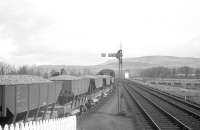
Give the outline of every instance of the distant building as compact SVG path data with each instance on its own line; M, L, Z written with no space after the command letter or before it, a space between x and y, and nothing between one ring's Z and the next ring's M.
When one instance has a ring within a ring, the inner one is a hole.
M125 79L129 79L129 72L125 72L124 77L125 75Z

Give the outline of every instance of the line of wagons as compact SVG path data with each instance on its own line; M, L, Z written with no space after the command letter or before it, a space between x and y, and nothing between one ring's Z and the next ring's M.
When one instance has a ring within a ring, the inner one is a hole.
M23 121L40 120L54 118L66 115L88 102L88 100L94 99L102 94L103 91L111 90L114 79L115 78L107 75L88 75L79 77L67 75L63 75L52 77L48 79L45 79L41 77L36 76L24 75L2 75L0 78L0 125L3 125Z

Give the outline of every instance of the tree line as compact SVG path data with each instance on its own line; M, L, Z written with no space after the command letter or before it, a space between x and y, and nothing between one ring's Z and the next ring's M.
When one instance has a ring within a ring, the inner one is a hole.
M0 75L17 75L15 74L24 75L34 75L41 76L45 78L48 78L53 76L62 75L72 75L77 76L84 75L95 74L91 70L87 68L77 69L69 69L66 67L55 69L41 68L38 66L33 65L31 66L25 65L17 67L4 63L0 63Z
M141 77L145 77L160 78L200 78L200 68L192 68L187 66L183 66L183 67L174 68L162 67L158 67L148 68L141 71L140 74Z

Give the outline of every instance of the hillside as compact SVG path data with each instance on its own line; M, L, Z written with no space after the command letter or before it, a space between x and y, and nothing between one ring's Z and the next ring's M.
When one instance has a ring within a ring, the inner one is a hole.
M176 67L187 66L191 67L198 68L200 67L200 58L181 57L165 56L143 56L145 57L128 58L124 58L123 62L124 64L124 68L127 69L141 69L153 67L159 66L172 67ZM104 64L101 66L106 66L115 68L117 67L117 63L113 61L109 61Z
M156 67L158 66L173 67L190 66L190 67L199 68L200 66L200 58L181 57L165 56L143 56L145 57L128 58L124 58L123 63L123 68L126 70L139 71L146 68ZM38 67L43 71L49 71L53 69L56 70L61 70L59 69L64 68L67 70L83 70L88 69L93 72L95 73L101 70L102 69L113 69L117 71L118 69L118 65L117 60L110 60L106 62L98 65L88 66L75 66L57 65L42 65Z
M130 62L128 61L135 62L140 62L152 64L155 64L159 66L173 67L188 66L196 68L200 67L200 58L183 57L179 57L167 56L147 56L143 57L131 58L127 58L126 57L125 62Z

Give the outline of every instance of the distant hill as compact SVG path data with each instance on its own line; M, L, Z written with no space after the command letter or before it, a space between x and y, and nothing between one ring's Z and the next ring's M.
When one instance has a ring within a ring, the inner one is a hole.
M126 70L131 70L136 71L147 68L160 66L171 67L176 67L187 66L196 68L200 68L200 58L183 57L165 56L144 56L144 57L126 58L123 59L123 68ZM59 70L62 68L64 68L68 70L81 70L88 69L94 72L97 72L103 69L113 69L117 71L118 67L118 65L117 60L110 60L106 62L98 65L88 66L75 66L57 65L43 65L39 66L40 69L44 71L48 70L49 71L53 69L58 70Z
M143 57L131 58L127 58L126 57L125 62L140 62L152 64L160 66L173 67L187 66L192 67L199 68L200 66L200 58L183 57L166 56L147 56Z
M154 67L158 65L154 64L142 62L127 61L124 60L123 64L123 68L128 69L142 69L152 67ZM92 68L107 68L114 69L118 69L118 64L116 61L111 63L100 65L92 66Z
M144 57L126 58L123 59L123 63L124 69L131 69L135 70L147 68L160 66L171 67L176 67L187 66L196 68L200 68L200 58L183 57L165 56L144 56ZM117 69L117 64L116 60L111 60L104 63L105 64L97 65L97 67L108 68L112 68Z
M176 67L187 66L195 68L200 68L200 58L183 57L165 56L143 56L145 57L126 58L123 59L123 66L124 70L129 70L135 73L136 73L143 69L148 68L161 66L168 67ZM101 64L90 66L77 66L73 65L69 66L65 65L41 65L37 66L37 70L38 69L43 73L47 72L51 72L51 70L53 70L60 71L63 67L66 71L71 72L78 72L80 71L82 73L89 71L95 74L96 73L103 69L113 69L117 71L118 69L118 65L117 60L110 60L106 62ZM0 62L0 67L3 63Z

